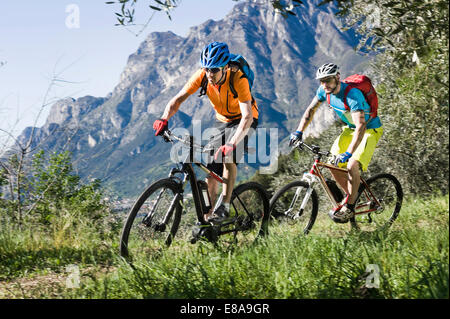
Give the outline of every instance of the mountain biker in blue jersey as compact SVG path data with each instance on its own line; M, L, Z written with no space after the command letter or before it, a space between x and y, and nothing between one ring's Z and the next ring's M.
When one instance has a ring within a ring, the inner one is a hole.
M344 223L354 216L354 207L360 182L360 169L366 171L374 152L376 146L383 132L382 124L378 116L370 117L371 108L361 91L356 88L352 88L348 91L346 103L350 108L349 112L344 105L344 92L348 84L340 81L340 74L338 66L332 63L328 63L321 66L316 73L316 77L320 82L320 86L317 90L315 96L303 115L296 131L290 135L290 145L302 139L303 133L312 120L315 112L321 103L327 100L327 95L329 95L330 106L345 124L342 134L335 140L330 152L337 156L338 167L347 167L349 173L332 171L333 177L346 193L347 195L337 208L330 211L329 215L335 222Z

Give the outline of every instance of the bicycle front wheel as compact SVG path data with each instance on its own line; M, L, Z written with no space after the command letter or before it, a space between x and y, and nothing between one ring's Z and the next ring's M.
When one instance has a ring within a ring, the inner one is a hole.
M290 224L294 224L301 228L303 234L307 235L313 226L317 216L318 210L318 197L316 191L310 187L306 182L300 181L295 181L286 185L274 194L270 201L271 216L275 219L281 222L286 222Z
M268 225L270 216L269 203L269 199L266 191L260 184L253 182L249 182L240 185L234 188L230 204L230 216L233 216L235 220L234 225L235 234L237 242L252 243L260 237L268 236Z
M351 219L352 227L356 227L363 231L373 231L379 229L386 229L397 219L402 205L403 195L403 191L400 182L391 174L381 173L370 178L366 181L368 188L361 184L355 207L355 217Z
M164 247L170 246L179 226L182 209L181 204L182 198L179 184L170 179L164 179L156 182L145 190L136 201L129 213L121 234L120 247L120 252L123 257L128 257L135 258L139 256L143 257L148 256Z

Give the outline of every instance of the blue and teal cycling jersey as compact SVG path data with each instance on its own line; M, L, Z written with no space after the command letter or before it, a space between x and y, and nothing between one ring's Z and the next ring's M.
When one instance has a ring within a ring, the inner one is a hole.
M370 117L370 106L365 99L363 93L359 89L355 88L350 89L347 96L347 104L351 111L347 111L343 102L344 96L344 91L348 84L341 82L341 89L337 95L331 94L330 97L330 105L343 122L351 128L355 128L355 126L350 113L353 111L363 110L365 114L365 120L367 124L368 120L367 129L374 129L378 128L382 126L381 122L378 116L374 118L369 121ZM326 101L326 93L321 85L317 90L316 95L321 102Z

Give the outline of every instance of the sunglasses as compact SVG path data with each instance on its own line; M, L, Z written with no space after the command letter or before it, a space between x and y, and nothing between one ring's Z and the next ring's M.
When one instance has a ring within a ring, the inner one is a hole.
M217 73L221 70L223 69L223 67L221 68L205 68L205 71L208 73L216 74Z
M334 78L334 76L329 76L331 77L328 77L321 79L320 80L321 83L330 83Z

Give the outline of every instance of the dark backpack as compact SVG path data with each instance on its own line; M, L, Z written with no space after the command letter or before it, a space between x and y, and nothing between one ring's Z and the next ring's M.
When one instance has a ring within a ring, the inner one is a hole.
M239 70L244 74L240 78L244 77L248 79L249 85L251 91L254 80L254 73L251 69L248 63L242 55L231 54L231 58L229 62L229 66L238 66ZM234 76L236 72L231 71L230 74L229 86L234 98L239 97L234 87ZM207 78L205 73L201 83L201 87L199 96L202 96L206 94L208 82ZM253 102L253 96L252 99Z
M377 94L370 78L364 75L356 74L349 76L342 81L347 84L348 84L344 92L344 104L345 108L349 111L350 109L347 103L347 96L350 89L355 88L359 89L363 94L367 103L371 106L370 118L373 118L377 116L378 104L378 99ZM330 105L330 97L327 93L327 101Z

